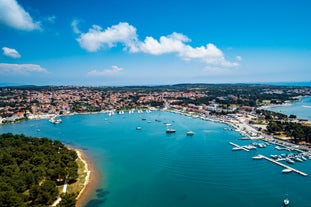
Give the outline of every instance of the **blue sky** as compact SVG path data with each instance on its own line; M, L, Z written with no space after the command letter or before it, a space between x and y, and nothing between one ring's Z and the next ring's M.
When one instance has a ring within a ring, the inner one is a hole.
M102 0L55 0L51 1L33 0L0 0L0 83L47 85L149 85L183 83L214 83L311 81L311 1L307 0L263 0L259 1L239 0L234 1L226 0L197 0L187 1L173 0L169 1L117 0L112 1Z

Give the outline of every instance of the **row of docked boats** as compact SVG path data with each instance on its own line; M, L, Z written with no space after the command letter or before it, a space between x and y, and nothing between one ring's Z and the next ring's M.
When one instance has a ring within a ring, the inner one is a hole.
M62 123L62 121L59 117L59 119L56 119L56 117L53 117L49 119L49 122L53 124L58 124Z
M264 148L268 146L270 144L268 143L262 143L254 142L248 145L245 145L237 147L233 147L232 149L233 151L237 151L243 149L243 148L249 150L256 150L258 148Z
M111 116L115 114L115 111L120 115L125 114L124 110L118 110L118 111L114 110L110 110L109 112L108 110L108 115ZM132 109L128 110L129 115L130 114L133 114L135 111L135 109ZM138 109L137 112L138 113L140 114L144 112L143 111L142 109ZM150 113L151 111L150 109L146 109L145 111L146 113Z
M285 154L277 155L273 154L269 156L277 161L281 161L284 160L288 163L290 164L294 164L296 162L301 162L305 161L309 159L311 159L311 156L304 153L294 154L290 153L292 154Z

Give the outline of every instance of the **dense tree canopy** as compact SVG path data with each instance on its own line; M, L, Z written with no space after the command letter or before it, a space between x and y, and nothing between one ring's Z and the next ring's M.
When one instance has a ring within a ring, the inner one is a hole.
M65 147L61 142L50 140L46 138L37 138L27 137L23 135L14 135L10 133L0 135L0 206L46 206L52 204L56 199L59 193L57 187L58 184L62 184L65 182L75 182L78 176L78 166L76 162L77 156L76 152Z
M288 136L293 138L295 143L297 143L301 141L311 142L311 128L310 126L306 126L299 123L290 122L280 121L270 121L267 127L267 132L276 134L274 133L282 132L286 134Z

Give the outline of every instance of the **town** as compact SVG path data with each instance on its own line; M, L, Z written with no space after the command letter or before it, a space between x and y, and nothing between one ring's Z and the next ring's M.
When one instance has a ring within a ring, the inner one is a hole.
M39 87L33 86L11 87L4 87L0 88L0 124L10 123L30 119L45 119L52 118L56 116L67 115L77 113L91 113L108 112L119 113L128 110L139 110L164 109L212 119L225 121L233 118L237 119L241 122L257 126L257 129L277 135L286 135L286 131L280 132L280 120L291 118L289 122L295 122L307 128L309 134L310 123L306 120L302 119L297 119L295 115L288 116L278 113L264 110L267 106L283 104L288 104L302 96L307 96L311 95L311 87L280 86L253 84L179 84L180 85L146 87L148 86L114 87L97 87L75 86L45 86ZM304 137L303 141L310 141L311 138L306 137L304 133L295 137Z

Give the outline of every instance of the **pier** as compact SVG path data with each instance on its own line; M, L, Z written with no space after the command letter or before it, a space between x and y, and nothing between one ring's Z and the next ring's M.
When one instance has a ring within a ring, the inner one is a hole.
M242 146L236 144L232 142L230 142L228 143L238 148L248 152L249 150Z
M263 155L260 154L257 156L261 156L262 158L267 160L271 162L281 166L287 169L289 169L303 176L307 176L308 174L303 172L291 167L277 161L267 157Z

